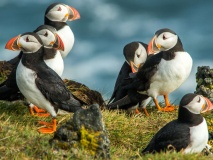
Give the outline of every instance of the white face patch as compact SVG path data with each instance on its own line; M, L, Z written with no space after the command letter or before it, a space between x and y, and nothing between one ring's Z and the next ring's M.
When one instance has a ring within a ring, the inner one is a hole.
M165 32L161 34L156 38L155 42L156 44L157 46L157 44L161 46L161 50L160 48L161 51L165 51L170 49L174 47L176 44L178 40L178 36L172 33L168 32Z
M140 64L144 63L146 61L147 57L147 53L145 48L139 43L139 47L138 48L135 52L134 59L134 64L137 66Z
M69 12L66 6L62 5L63 4L59 4L55 6L50 10L49 11L45 16L49 19L49 20L54 21L66 22L68 20L68 16L65 15L69 14Z
M198 95L195 97L194 98L190 103L185 106L182 107L184 107L192 113L196 114L200 114L202 109L202 107L205 103L205 99L200 95Z
M53 45L49 43L57 41L56 40L56 36L55 38L54 32L53 34L50 30L46 29L43 29L41 30L35 33L37 33L38 34L42 41L44 46L49 47L47 46L51 46Z
M21 50L25 53L34 53L36 52L41 48L42 44L40 44L40 43L34 36L30 35L23 35L25 36L21 36L18 40L18 42L21 46Z

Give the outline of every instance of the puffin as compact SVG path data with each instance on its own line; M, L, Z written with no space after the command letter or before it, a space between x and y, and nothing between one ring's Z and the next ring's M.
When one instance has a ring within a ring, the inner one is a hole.
M178 152L181 151L184 153L199 153L204 149L207 144L208 140L208 130L206 121L204 117L200 114L208 111L212 110L213 106L210 101L210 100L200 95L195 94L191 93L187 93L189 94L184 95L181 100L179 106L178 114L178 118L168 123L157 132L153 137L145 149L142 150L141 154L153 153L165 151L170 147Z
M191 56L184 49L181 41L179 37L175 32L168 28L164 28L157 31L148 46L148 54L158 53L148 58L142 67L140 67L136 75L132 79L131 84L125 86L122 88L129 89L136 89L138 93L147 95L153 98L155 105L159 111L165 111L167 112L175 110L175 106L172 106L169 101L168 95L179 87L180 87L183 82L187 79L191 72L193 62ZM163 95L165 100L165 107L161 108L158 102L157 98L159 95Z
M80 15L78 11L75 8L62 3L54 3L50 5L49 5L46 10L44 16L44 24L47 25L54 27L56 29L57 33L61 38L64 44L64 51L60 51L62 58L66 57L71 50L73 46L74 42L74 35L71 29L66 23L68 21L73 21L79 19L80 19ZM17 86L15 81L16 69L19 63L22 56L22 52L20 52L17 56L8 61L7 62L13 66L13 69L7 79L7 80L0 84L0 99L3 100L11 100L15 99L19 98L19 93L17 97L16 95L19 90ZM13 97L14 94L16 98Z
M107 108L108 109L112 110L113 109L124 109L130 111L134 109L136 113L140 113L137 108L142 105L144 109L151 99L146 95L142 96L134 90L128 90L123 89L123 85L129 83L128 79L130 76L134 76L135 72L136 74L138 70L144 64L148 56L147 51L148 45L142 42L133 41L125 45L123 49L123 54L125 58L125 61L122 66L119 73L115 84L113 93L108 103ZM147 116L148 113L145 108L144 111Z
M64 111L74 112L78 110L83 109L81 103L73 97L73 96L66 87L63 81L58 74L51 69L43 60L43 56L47 50L44 49L43 43L41 39L38 34L31 32L26 33L22 34L11 39L6 44L5 48L11 50L21 50L23 53L20 63L18 65L16 72L16 79L17 85L20 91L25 97L27 99L32 103L49 112L52 117L52 123L42 122L39 123L47 126L38 130L41 133L46 133L48 134L56 132L56 118L58 109L66 110ZM53 47L58 50L63 50L64 48L63 41L57 35L57 39L55 42L51 43Z
M73 21L79 19L80 19L80 15L78 11L75 8L62 3L54 3L50 5L49 5L45 12L44 24L49 25L57 29L57 33L61 38L64 43L64 51L60 51L63 58L64 58L68 55L72 48L74 44L74 35L70 27L68 26L66 22L69 21Z
M59 50L54 49L52 45L55 41L59 39L60 40L59 43L62 42L62 41L58 35L56 29L51 26L47 25L40 25L36 30L35 28L34 33L37 33L40 37L43 43L44 47L46 51L44 53L43 58L46 64L52 69L61 77L64 69L64 64L63 59ZM20 92L16 82L16 71L17 67L15 67L12 71L7 80L2 84L1 83L0 92L0 98L5 100L5 95L11 97L9 94L13 95ZM45 111L40 109L36 106L31 103L29 105L30 108L29 108L31 115L34 115L34 110L37 114L35 115L40 116L47 116L50 114L39 114L45 112ZM24 52L21 51L18 56L20 60Z

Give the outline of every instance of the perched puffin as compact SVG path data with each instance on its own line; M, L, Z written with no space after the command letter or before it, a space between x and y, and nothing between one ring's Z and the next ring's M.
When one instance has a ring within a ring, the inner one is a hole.
M66 57L71 50L73 46L74 42L74 35L71 29L66 23L68 21L73 21L79 19L80 19L80 15L78 11L74 8L65 4L61 3L53 3L46 9L44 23L53 27L56 28L57 32L57 33L61 38L64 43L64 51L60 51L63 58Z
M155 54L149 58L147 60L143 66L139 70L136 75L133 79L131 84L124 87L126 89L137 89L137 92L141 94L145 94L153 98L155 104L159 111L173 111L175 107L171 105L168 98L168 94L169 94L179 87L188 77L191 71L192 67L192 59L190 55L185 51L184 52L183 46L180 39L177 34L173 31L169 29L161 29L156 32L154 37L151 41L148 46L148 54L159 52L160 53ZM162 109L158 103L157 98L160 95L164 95L165 101L166 106Z
M112 95L108 103L107 108L110 109L124 109L131 110L135 109L136 113L140 113L139 112L137 108L142 104L145 109L145 106L149 103L150 99L147 95L142 96L134 90L128 90L123 89L123 85L128 83L129 81L128 82L129 75L130 77L133 72L135 74L138 70L145 62L148 56L147 53L147 49L148 45L142 42L131 42L124 46L123 53L126 60L121 68L115 84L114 90ZM147 101L144 100L148 99L147 100ZM144 112L147 113L147 111Z
M44 47L41 38L37 34L32 32L28 32L13 38L7 42L5 48L11 50L21 50L23 53L21 60L17 68L16 75L16 80L18 87L23 95L32 103L49 112L53 118L52 123L40 122L42 124L46 125L48 128L42 128L37 131L44 133L52 133L56 131L56 118L58 110L59 109L65 110L70 112L74 112L82 108L80 102L75 99L66 87L62 79L58 75L57 73L47 66L43 59L43 55L44 55L46 51ZM52 43L51 43L55 49L61 50L65 49L63 43L57 35L58 40Z
M58 35L56 29L51 26L47 25L41 25L33 32L37 33L39 35L43 43L45 50L43 57L44 60L47 65L52 69L60 76L62 75L64 68L64 63L61 55L59 51L59 50L54 49L52 44L59 39L60 40L59 43L62 42L62 41ZM5 99L6 96L10 97L9 93L10 94L13 95L14 93L18 93L19 91L19 89L16 82L16 68L18 67L15 67L12 71L7 80L1 85L0 90L0 98L5 100ZM41 112L45 112L45 111L40 109L32 104L30 104L29 107L31 115L35 115L34 114L33 110L38 113L37 115L44 116L48 116L48 114L39 114ZM20 60L22 58L23 52L21 51L19 55Z
M74 8L65 4L61 3L53 3L46 9L44 17L44 24L49 25L57 29L57 34L61 37L62 41L63 41L65 50L64 51L60 51L62 56L63 57L67 57L65 56L69 53L73 46L74 42L74 36L72 31L68 25L67 26L66 21L71 21L76 20L80 18L80 15L78 11ZM15 81L16 69L19 63L22 56L22 52L20 52L20 54L14 58L8 61L8 63L12 64L14 69L12 70L10 75L9 75L7 80L1 84L0 85L0 99L3 100L13 100L14 96L13 95L17 93L19 91Z
M208 139L208 130L206 120L202 117L200 113L202 112L202 113L210 110L213 108L212 105L208 106L211 102L206 98L200 95L190 93L185 95L184 95L180 102L178 113L178 117L177 119L172 121L167 124L157 132L149 143L147 147L142 151L142 154L159 152L167 150L170 146L177 151L183 151L183 153L197 153L202 151L205 147L207 143Z

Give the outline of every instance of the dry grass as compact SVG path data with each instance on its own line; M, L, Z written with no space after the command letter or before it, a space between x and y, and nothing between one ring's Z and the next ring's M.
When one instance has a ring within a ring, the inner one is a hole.
M37 121L42 120L48 121L50 118L31 117L28 112L28 108L21 102L12 103L0 101L0 159L30 159L28 160L35 159L93 159L87 152L81 149L73 150L54 150L49 144L49 140L54 136L52 135L39 134L37 131L38 125ZM128 115L124 112L102 110L104 121L109 134L111 145L110 151L112 159L145 159L154 160L152 159L161 160L168 159L175 160L193 160L197 159L202 160L213 159L213 156L206 156L202 154L192 154L184 155L181 153L170 152L153 155L150 154L142 157L138 154L148 143L154 134L163 126L168 122L176 118L177 114L177 109L175 112L167 113L157 112L155 108L149 108L150 117L146 117L143 113L140 115ZM57 119L60 123L59 126L69 119L72 114L69 114L64 116L58 116Z

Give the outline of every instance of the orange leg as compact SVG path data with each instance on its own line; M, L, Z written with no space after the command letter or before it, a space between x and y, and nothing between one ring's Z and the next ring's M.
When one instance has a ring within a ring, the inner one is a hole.
M34 107L33 108L36 113L46 113L48 111L38 108L38 107L34 105Z
M56 130L57 125L56 122L56 118L53 118L52 121L52 123L42 122L44 121L42 121L38 123L46 125L46 127L42 128L39 129L38 132L46 134L50 134L55 132Z
M173 105L172 107L168 106L170 107L161 108L159 104L157 99L153 98L153 100L156 106L159 111L169 112L174 110L174 109ZM168 102L168 98L166 101ZM168 96L167 95L167 97L168 97Z
M29 111L32 116L34 116L34 112L32 107L29 107Z
M166 106L164 108L165 111L172 111L176 108L170 104L169 100L168 95L164 95L165 102Z
M149 116L149 113L148 113L146 108L143 108L143 110L146 116Z
M136 107L135 112L136 114L140 114L140 112Z

